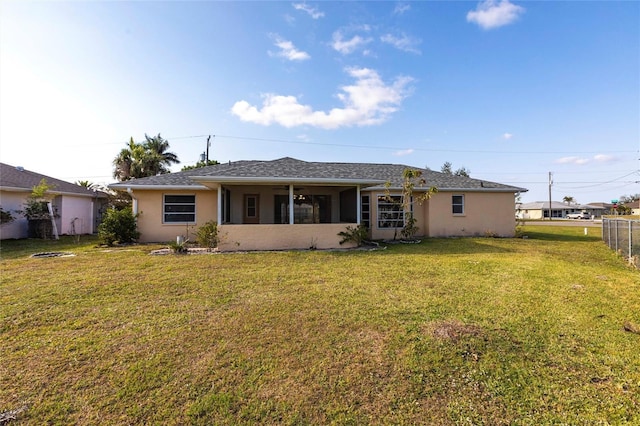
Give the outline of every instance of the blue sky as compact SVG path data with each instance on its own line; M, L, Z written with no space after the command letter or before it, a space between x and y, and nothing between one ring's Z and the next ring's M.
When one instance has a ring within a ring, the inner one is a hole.
M469 169L472 177L529 188L522 201L548 200L548 172L553 172L553 199L571 196L579 202L607 201L640 191L640 2L630 1L567 1L563 2L490 0L481 2L450 1L398 2L58 2L3 1L0 5L0 161L69 181L112 182L112 160L131 137L138 141L161 132L183 163L172 170L195 163L206 147L206 135L213 135L209 158L224 162L246 159L267 160L288 156L309 161L398 163L439 170L444 162Z

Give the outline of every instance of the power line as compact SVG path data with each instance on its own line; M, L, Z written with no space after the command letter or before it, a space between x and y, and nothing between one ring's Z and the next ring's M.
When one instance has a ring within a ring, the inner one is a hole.
M283 143L301 145L328 146L341 147L397 151L405 149L410 149L421 152L441 152L460 153L491 154L537 154L541 155L548 154L597 154L603 151L517 151L495 150L477 150L461 149L439 148L405 148L401 147L354 144L346 144L323 142L300 141L272 138L261 138L255 137L214 134L217 139L222 138L238 140ZM127 145L128 141L124 142L107 142L99 144L85 145L68 145L59 147L91 147L109 145ZM200 135L176 136L165 137L165 140L176 140L202 138L207 138L210 134L204 134ZM610 153L638 153L638 151L628 150L609 150ZM141 140L135 143L145 142Z
M330 146L388 150L396 151L404 149L412 149L413 151L436 152L467 153L509 154L594 154L601 153L601 151L515 151L493 150L463 150L435 148L408 148L385 146L378 146L354 144L344 144L320 142L300 141L295 141L280 139L264 138L246 137L227 135L216 135L217 138L222 138L257 141L266 142L273 142L306 145ZM636 153L637 151L618 150L620 151L606 151L614 153Z

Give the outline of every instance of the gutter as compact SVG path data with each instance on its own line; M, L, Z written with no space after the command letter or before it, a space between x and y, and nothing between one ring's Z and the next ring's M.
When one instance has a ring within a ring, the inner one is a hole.
M465 193L474 192L489 192L493 193L497 192L504 193L511 193L528 192L528 189L522 188L491 188L487 187L477 188L441 188L436 186L438 192L467 192ZM401 191L404 189L401 187L390 187L388 188L375 186L377 187L371 187L366 189L377 190L382 190ZM415 187L412 192L421 192L426 191L430 188L426 187Z
M65 195L69 196L86 197L93 198L96 196L92 193L82 193L62 191L48 190L46 194L57 195ZM26 188L14 187L0 186L0 190L10 192L19 192L32 193L33 188Z
M196 185L138 185L116 184L112 184L107 186L108 188L112 189L127 190L127 193L130 189L143 190L195 190L199 191L204 190L212 190L206 186Z

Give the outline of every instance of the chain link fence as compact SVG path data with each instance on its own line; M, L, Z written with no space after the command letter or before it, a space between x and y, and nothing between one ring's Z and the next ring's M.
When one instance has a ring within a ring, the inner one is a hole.
M640 220L619 219L603 218L602 227L602 236L603 240L609 247L622 255L632 264L637 268L640 267Z

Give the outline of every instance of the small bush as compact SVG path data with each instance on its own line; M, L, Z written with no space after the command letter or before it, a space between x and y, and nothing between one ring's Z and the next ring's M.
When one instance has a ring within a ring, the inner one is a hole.
M401 231L402 239L413 240L415 236L419 229L416 225L417 221L411 212L408 212L405 224Z
M338 232L338 236L343 237L339 244L341 245L347 242L354 242L359 248L368 237L368 230L366 226L362 225L359 225L355 227L347 226L345 231Z
M6 211L1 208L3 207L0 207L0 225L4 224L9 223L15 220L14 216L12 215L10 211Z
M188 245L187 247L188 240L184 240L182 241L172 241L168 243L168 246L172 253L177 254L187 254L188 252Z
M128 207L122 210L109 209L105 213L102 222L98 228L98 236L100 241L105 244L111 246L115 243L130 243L134 241L140 236L137 230L136 217Z
M217 247L219 242L218 230L216 221L208 221L197 230L197 242L201 247L205 247L211 249Z

